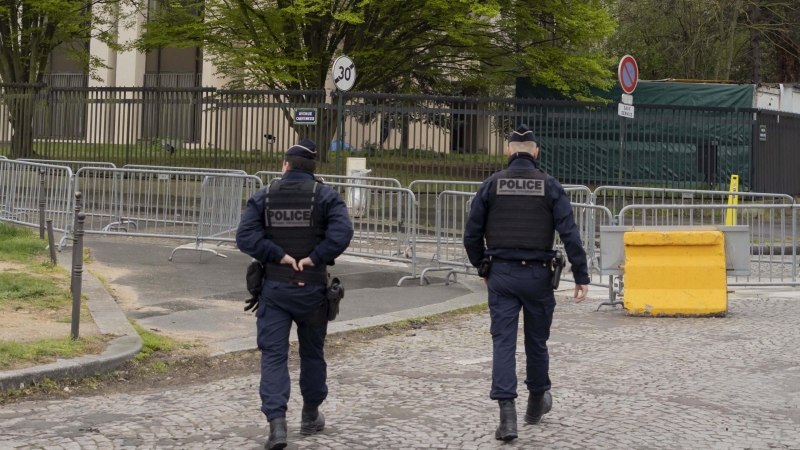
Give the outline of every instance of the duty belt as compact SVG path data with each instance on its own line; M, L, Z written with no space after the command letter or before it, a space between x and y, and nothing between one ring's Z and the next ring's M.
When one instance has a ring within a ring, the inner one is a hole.
M491 260L492 263L503 263L519 265L526 266L535 266L540 265L544 267L548 267L549 261L535 260L518 260L501 258L493 256L492 255Z
M315 267L305 267L302 272L295 271L292 266L269 262L266 264L265 279L269 281L274 281L294 284L303 283L307 285L327 286L327 274L325 265L321 268Z

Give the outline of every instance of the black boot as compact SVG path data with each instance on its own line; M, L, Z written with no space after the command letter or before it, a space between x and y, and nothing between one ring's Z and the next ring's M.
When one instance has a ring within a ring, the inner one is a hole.
M325 421L323 414L318 411L319 405L310 405L304 403L302 414L300 434L305 435L312 435L324 429Z
M500 408L500 423L495 433L495 438L498 440L509 441L517 438L517 415L515 406L515 402L512 398L507 400L500 400L498 401Z
M281 417L269 421L270 427L270 431L269 438L264 447L267 450L277 450L286 448L287 444L287 426L285 417Z
M543 415L548 413L552 408L552 397L550 391L545 391L544 393L536 394L529 394L527 410L524 418L526 423L531 424L536 424L540 422Z

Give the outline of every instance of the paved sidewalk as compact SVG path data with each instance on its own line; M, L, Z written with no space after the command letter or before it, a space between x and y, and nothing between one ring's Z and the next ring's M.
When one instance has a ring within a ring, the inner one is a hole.
M252 314L243 312L244 300L249 297L245 283L246 270L252 259L231 247L212 247L228 257L223 259L207 253L183 251L176 253L173 262L167 260L175 245L90 235L85 244L91 249L94 261L91 266L116 286L120 306L126 315L148 329L154 329L173 338L203 343L216 351L238 350L255 347L255 320ZM331 274L341 279L346 291L339 319L343 321L390 314L406 310L440 304L473 293L462 284L446 286L442 282L443 273L435 274L431 286L420 286L417 280L407 282L401 287L395 286L399 279L411 271L406 264L343 255L330 270ZM241 346L244 341L250 342L250 346Z
M300 407L297 372L292 373L293 391L289 413L291 449L442 448L481 449L501 447L567 449L800 449L800 355L797 301L777 294L767 299L731 299L728 318L642 318L625 316L621 308L594 311L596 304L559 300L550 345L554 408L539 426L521 426L520 439L504 445L493 439L498 407L488 397L491 375L491 340L488 330L488 313L433 329L423 328L361 345L329 361L329 398L322 408L330 424L322 434L307 438L298 434ZM141 395L117 395L0 406L0 448L70 448L257 449L266 440L266 423L258 408L257 375ZM521 332L517 363L524 362ZM517 406L521 422L525 395Z

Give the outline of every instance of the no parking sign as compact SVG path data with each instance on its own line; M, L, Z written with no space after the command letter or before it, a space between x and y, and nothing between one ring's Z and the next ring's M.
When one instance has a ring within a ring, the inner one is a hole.
M627 94L632 94L638 85L639 77L638 65L633 57L629 55L625 55L621 60L618 67L618 77L623 91Z

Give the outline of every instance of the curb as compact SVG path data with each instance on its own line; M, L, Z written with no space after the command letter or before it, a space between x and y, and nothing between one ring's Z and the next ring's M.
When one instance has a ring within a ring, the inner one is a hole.
M114 300L95 276L84 269L83 276L82 291L90 298L86 302L92 316L101 333L121 336L110 341L106 350L99 355L88 355L65 360L59 359L54 363L9 371L0 372L0 390L15 389L47 378L54 379L69 377L79 378L93 375L99 372L108 372L115 369L138 353L142 347L142 340ZM68 259L61 256L62 260Z
M482 290L476 291L478 286L482 286L482 283L464 280L459 285L470 289L472 293L439 303L379 315L342 321L336 321L329 323L327 336L350 331L393 323L399 321L439 314L486 303L487 299L486 292ZM221 351L213 353L209 356L220 356L235 352L257 350L256 336L249 336L210 344L209 347L221 348ZM289 342L297 342L296 333L291 333Z

